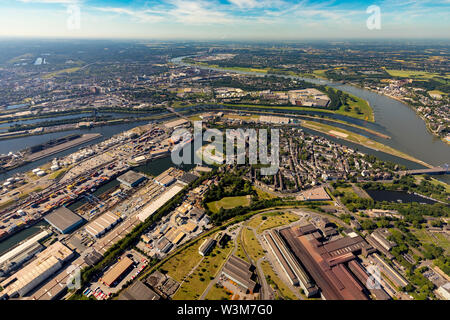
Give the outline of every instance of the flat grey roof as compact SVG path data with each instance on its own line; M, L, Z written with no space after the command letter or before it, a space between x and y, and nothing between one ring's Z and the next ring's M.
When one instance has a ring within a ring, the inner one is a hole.
M160 298L158 294L157 294L151 289L143 283L140 281L138 281L135 283L126 290L121 294L119 295L118 300L159 300Z
M131 185L136 183L143 178L145 178L145 176L132 170L130 170L125 173L117 178L117 180L119 180L121 182L127 183Z
M44 218L46 221L56 228L61 232L63 232L73 227L84 219L78 215L65 207L60 207L49 214Z

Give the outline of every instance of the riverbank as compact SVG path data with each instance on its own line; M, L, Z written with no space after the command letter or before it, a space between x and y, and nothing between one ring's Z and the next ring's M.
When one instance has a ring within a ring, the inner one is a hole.
M346 121L335 119L329 117L323 116L324 117L314 116L305 115L301 114L303 115L295 115L296 116L294 117L302 118L306 118L318 120L322 120L336 123L341 124L348 126L365 131L369 133L377 136L384 139L391 139L391 137L387 135L371 129L355 124ZM259 115L260 114L269 114L274 115L283 116L278 113L248 110L247 112L253 114ZM286 117L293 117L294 115L288 114L287 113ZM219 110L222 111L224 110Z
M411 161L415 162L431 169L433 166L425 162L415 158L398 150L375 141L368 138L346 130L340 128L336 128L322 123L311 121L303 120L301 126L329 135L363 146L367 148L386 153Z
M293 106L292 108L297 108L297 110L305 110L340 114L346 116L371 122L374 122L374 114L369 102L361 98L339 89L328 87L330 86L324 86L334 90L339 90L349 95L351 101L347 105L343 105L337 110ZM223 68L216 65L210 65L206 63L192 63L190 59L189 63L183 59L180 61L190 66L194 66L207 68L219 71L226 71L240 73L257 73L262 75L269 74L266 69L259 69L235 67L231 67ZM269 75L287 77L297 77L292 75L288 75L273 73ZM252 106L247 104L240 104L243 106ZM349 107L348 111L344 110ZM310 79L316 79L315 77ZM287 108L291 108L289 105ZM313 83L312 83L314 85L318 85ZM272 107L277 107L276 105Z
M347 83L347 84L355 87L361 89L367 90L372 92L378 94L385 96L389 98L397 101L405 105L415 112L417 116L423 120L426 126L428 132L432 134L435 137L439 139L443 142L450 146L450 140L446 140L445 137L443 137L437 134L432 130L431 130L429 121L424 117L420 114L418 113L416 108L405 101L398 97L387 94L383 92L380 92L376 90L369 87L365 87L354 84L350 82Z
M80 137L71 141L66 142L56 146L37 152L31 154L25 157L25 160L31 162L36 161L43 158L60 152L66 150L84 143L89 142L98 138L102 135L98 133L93 133L91 134L84 134Z

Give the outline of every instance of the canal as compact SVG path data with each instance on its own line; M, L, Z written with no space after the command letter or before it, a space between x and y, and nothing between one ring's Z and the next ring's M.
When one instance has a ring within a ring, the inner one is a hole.
M408 193L400 191L380 190L365 190L374 201L383 202L381 201L394 202L407 203L416 202L418 203L433 204L437 202L412 193Z

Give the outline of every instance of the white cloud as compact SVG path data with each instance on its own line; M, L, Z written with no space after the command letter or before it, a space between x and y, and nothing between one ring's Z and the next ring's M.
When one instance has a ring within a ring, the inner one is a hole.
M253 8L259 5L257 0L229 0L229 2L235 5L236 5L241 8Z
M116 7L97 7L93 9L95 9L99 11L127 15L133 17L136 21L144 23L154 22L158 22L164 20L164 17L161 16L156 13L159 13L151 10L149 10L145 9L136 11L134 10L124 8Z
M19 2L28 3L35 3L52 4L71 4L78 3L81 1L77 0L18 0Z
M176 0L170 2L175 8L169 10L168 15L173 17L179 22L189 24L199 25L206 24L226 24L231 23L235 20L233 18L223 11L217 10L218 5L213 4L202 1L182 0Z

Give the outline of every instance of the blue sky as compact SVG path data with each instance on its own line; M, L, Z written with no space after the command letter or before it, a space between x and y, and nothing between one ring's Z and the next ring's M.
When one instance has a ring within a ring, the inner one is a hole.
M450 38L450 0L423 1L401 0L396 1L386 0L363 1L271 0L136 0L132 1L108 0L0 0L0 37L117 38L170 39L275 40L332 39L360 38L364 39L387 38ZM370 30L365 21L374 13L366 13L367 8L373 4L380 8L381 28ZM79 7L79 28L75 18Z

